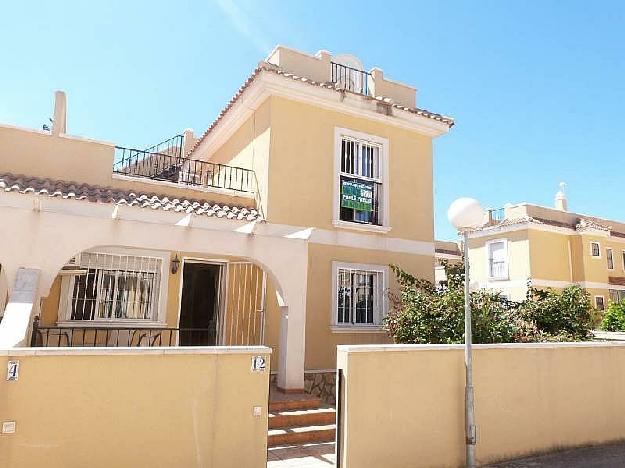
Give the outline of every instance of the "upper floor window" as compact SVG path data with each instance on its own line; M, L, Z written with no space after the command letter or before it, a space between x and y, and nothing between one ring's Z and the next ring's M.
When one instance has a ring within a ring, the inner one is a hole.
M387 226L388 214L387 192L388 188L386 147L386 140L343 129L337 129L336 154L335 158L336 162L335 213L335 221L351 223L366 227Z
M594 257L599 258L601 255L600 244L597 242L591 242L590 245L590 252L592 257Z
M92 321L105 320L143 320L156 321L158 317L158 308L161 285L162 266L163 262L161 258L143 256L93 252L83 252L76 261L77 273L64 280L65 297L60 298L66 301L64 320Z
M507 243L507 240L498 240L496 241L492 241L487 244L488 264L488 273L490 279L508 279Z
M614 270L614 265L613 252L612 248L607 248L606 250L607 268L610 270Z
M333 262L334 299L333 318L332 323L336 326L380 326L385 313L385 293L388 274L387 268L370 265L349 264L337 262Z

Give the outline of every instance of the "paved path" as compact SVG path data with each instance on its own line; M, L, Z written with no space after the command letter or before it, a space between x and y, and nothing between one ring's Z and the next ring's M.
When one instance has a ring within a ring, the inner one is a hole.
M267 468L330 468L335 466L335 448L334 443L324 443L320 444L312 444L299 447L278 447L269 449Z
M607 445L567 450L551 454L520 459L501 463L489 466L489 468L598 468L608 468L625 467L625 443Z

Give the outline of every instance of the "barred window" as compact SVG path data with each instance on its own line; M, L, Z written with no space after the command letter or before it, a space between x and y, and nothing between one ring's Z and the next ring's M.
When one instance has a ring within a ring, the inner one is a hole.
M337 273L336 324L341 325L377 325L381 324L384 286L384 271L371 271L358 269L338 268Z
M160 290L162 258L87 252L80 255L76 263L79 273L74 275L69 286L69 305L67 313L69 320L110 320L115 319L156 320L158 312L158 299Z
M600 244L597 242L592 242L590 243L591 251L591 256L594 257L600 257Z

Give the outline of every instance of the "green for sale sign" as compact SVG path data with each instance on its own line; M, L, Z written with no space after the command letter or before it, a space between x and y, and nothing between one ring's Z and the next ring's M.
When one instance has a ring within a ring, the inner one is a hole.
M360 211L365 211L369 212L373 211L373 193L374 189L373 184L365 181L359 181L347 179L341 179L341 207L354 209Z

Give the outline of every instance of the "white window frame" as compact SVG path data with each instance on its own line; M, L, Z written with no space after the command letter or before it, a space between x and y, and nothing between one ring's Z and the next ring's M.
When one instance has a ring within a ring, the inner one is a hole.
M382 323L388 312L388 300L387 293L389 286L389 267L380 265L352 263L333 261L331 279L332 283L331 316L331 325L332 331L338 332L345 331L383 331L382 327ZM377 273L381 273L382 283L379 294L377 299L378 303L374 308L374 324L358 324L342 323L338 322L338 272L343 269L352 270L359 270Z
M595 308L598 310L605 310L605 297L602 295L596 295L594 296ZM603 307L601 308L603 309L599 309L598 304L598 299L601 299Z
M595 241L590 241L589 246L590 246L590 250L589 255L590 253L591 258L597 259L601 259L601 246L599 242ZM597 256L593 255L593 245L597 245L599 254Z
M494 239L486 242L485 247L487 276L490 281L504 281L509 280L509 258L508 239ZM505 269L505 274L499 277L495 277L491 275L491 254L490 256L491 245L498 243L503 243L504 247Z
M74 281L74 275L62 275L57 321L57 326L75 326L79 323L81 327L101 327L109 326L113 327L122 325L130 327L134 326L147 327L153 326L160 327L166 326L167 296L171 254L167 252L148 250L111 247L104 247L86 250L85 253L98 253L103 254L158 258L161 262L160 281L156 315L156 320L113 318L108 319L100 318L92 320L71 320L71 297Z
M391 230L390 222L389 171L389 140L381 137L345 128L335 127L334 138L334 176L333 217L333 224L335 227L366 231L380 232L385 233ZM340 186L341 164L341 150L343 137L359 140L368 143L373 144L380 147L379 162L380 177L382 185L380 211L381 225L363 224L354 222L346 221L340 219Z
M615 268L614 259L613 249L611 247L607 247L606 250L606 263L607 269L612 272ZM612 266L611 269L609 263L611 259Z

